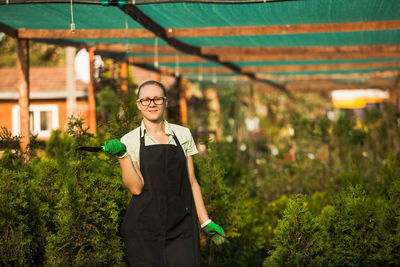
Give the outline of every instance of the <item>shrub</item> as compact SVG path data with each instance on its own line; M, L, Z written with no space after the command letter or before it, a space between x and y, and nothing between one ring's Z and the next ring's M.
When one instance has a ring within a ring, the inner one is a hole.
M229 177L230 173L226 173L225 166L231 164L238 164L233 161L228 163L223 157L219 157L217 143L207 143L208 147L208 151L206 155L195 156L195 164L197 177L202 189L203 197L209 215L212 220L221 225L227 235L227 243L219 247L215 247L211 241L207 239L203 232L201 235L201 248L203 265L232 266L259 265L264 256L264 250L266 231L267 229L265 225L266 219L262 203L255 199L250 197L246 187L239 187L227 186L227 181L237 180L237 177Z
M321 256L323 249L323 237L324 235L317 219L313 217L311 213L308 209L306 199L304 195L295 195L290 198L286 209L283 214L283 218L279 222L276 231L276 235L273 241L275 249L264 262L264 266L293 266L316 265L320 265L324 262Z
M49 206L47 202L42 201L41 186L34 178L28 168L18 171L10 170L0 167L0 193L0 230L1 235L0 244L0 261L1 265L25 266L28 265L33 266L43 264L44 248L48 231L48 227L47 223L50 217Z
M333 205L334 208L329 219L325 225L329 236L325 242L328 248L325 255L329 262L336 266L368 266L377 264L374 258L379 240L377 222L376 207L373 199L368 196L366 191L359 185L351 186L341 192L334 198Z
M304 266L308 265L349 266L395 266L399 264L399 255L400 219L399 212L400 180L396 180L393 185L388 198L370 195L361 185L350 186L336 194L333 198L331 205L326 205L319 214L313 215L308 208L307 196L301 195L295 195L291 197L276 230L276 235L273 240L274 248L269 251L270 256L264 260L264 266ZM311 197L311 201L318 199Z

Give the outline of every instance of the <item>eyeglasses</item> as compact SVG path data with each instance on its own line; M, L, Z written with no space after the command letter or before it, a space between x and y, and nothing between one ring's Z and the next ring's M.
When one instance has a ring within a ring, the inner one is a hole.
M143 106L149 106L151 103L153 101L155 105L163 105L165 101L168 98L166 97L156 97L152 99L149 98L141 99L136 100Z

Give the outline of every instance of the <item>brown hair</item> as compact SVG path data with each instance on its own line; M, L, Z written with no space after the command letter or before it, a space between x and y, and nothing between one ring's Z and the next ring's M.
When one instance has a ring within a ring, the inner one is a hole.
M152 80L148 80L150 81L147 81L141 84L138 89L137 95L137 99L139 99L139 95L142 87L146 86L147 85L156 85L160 88L161 88L165 97L167 97L166 90L164 86L164 85L159 82Z

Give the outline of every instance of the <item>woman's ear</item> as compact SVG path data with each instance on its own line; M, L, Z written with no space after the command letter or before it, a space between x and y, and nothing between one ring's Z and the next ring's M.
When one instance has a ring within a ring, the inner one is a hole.
M139 101L136 101L137 107L141 112L141 105Z

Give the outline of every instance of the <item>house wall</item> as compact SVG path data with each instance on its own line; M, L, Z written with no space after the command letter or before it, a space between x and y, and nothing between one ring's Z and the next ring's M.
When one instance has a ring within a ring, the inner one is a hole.
M12 131L12 108L13 106L18 104L18 102L16 101L1 101L0 104L0 126L5 127L10 131Z
M67 129L68 125L67 110L66 102L63 98L59 100L31 100L29 105L57 105L58 109L58 125L59 129L63 130L63 131ZM12 118L12 110L15 105L19 105L17 101L0 101L0 126L4 126L11 132L13 131ZM88 103L84 100L76 100L76 113L73 115L84 119L84 126L88 127L89 110ZM38 138L41 140L45 140L48 138Z

